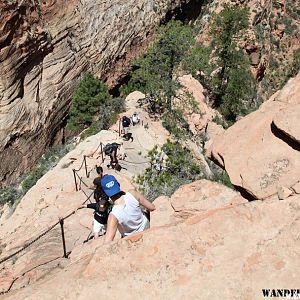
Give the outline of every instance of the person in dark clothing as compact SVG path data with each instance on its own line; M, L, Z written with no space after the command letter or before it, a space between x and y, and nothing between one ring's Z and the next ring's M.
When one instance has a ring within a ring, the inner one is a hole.
M133 141L132 133L129 133L129 127L131 123L130 117L129 119L127 116L123 116L121 120L122 120L123 134L124 132L123 138L127 140L128 142L129 140Z
M109 203L109 198L104 192L101 186L101 179L107 175L103 175L103 168L99 166L96 166L96 171L98 175L93 181L93 187L90 188L94 189L94 198L96 202L97 203L92 203L85 205L80 205L79 209L83 208L87 208L94 209L94 213L93 228L94 239L98 239L99 235L104 235L106 231L106 228L109 211L110 204Z
M98 200L100 201L96 201L96 203L91 203L86 205L86 208L94 209L94 213L93 228L94 239L96 239L100 236L105 234L106 233L106 229L109 212L108 210L109 206L110 206L108 201L102 200Z
M107 144L104 148L104 153L110 157L110 164L106 166L109 167L107 168L112 167L114 169L115 167L118 163L117 152L120 146L120 144L116 143L110 143L112 144Z
M97 177L94 178L93 183L93 187L90 188L94 190L94 198L96 202L99 202L101 200L105 201L109 201L109 198L104 192L101 185L101 180L104 176L108 176L103 174L104 172L102 167L96 165L96 169Z

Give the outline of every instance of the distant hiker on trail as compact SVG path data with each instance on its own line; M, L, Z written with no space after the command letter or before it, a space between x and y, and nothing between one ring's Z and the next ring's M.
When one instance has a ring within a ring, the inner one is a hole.
M101 183L103 190L110 199L115 203L108 218L106 235L105 238L105 243L113 241L116 234L117 228L123 238L138 232L144 231L150 227L149 212L155 210L155 206L150 202L143 197L139 192L132 190L126 193L122 191L118 182L115 177L111 175L108 175L102 178ZM143 211L141 205L145 208L146 212Z
M123 132L124 133L123 138L128 141L129 140L133 141L132 133L129 133L129 127L131 123L130 117L129 119L127 116L123 116L121 120L122 120L122 124Z
M98 239L99 235L104 235L106 231L106 228L109 211L110 206L109 202L109 198L104 192L101 185L101 179L109 175L103 175L103 168L99 166L96 166L96 171L98 175L93 181L94 197L96 203L92 203L85 205L80 205L79 209L83 208L87 208L94 209L94 213L93 228L94 239Z
M106 166L109 168L112 167L112 169L116 169L116 170L120 171L120 166L118 163L117 153L119 148L121 147L121 144L115 143L110 143L112 144L107 144L103 149L104 153L110 157L110 164Z
M159 150L159 151L156 155L154 161L154 166L155 170L159 173L166 167L165 162L166 164L166 155L163 150Z
M131 119L132 119L132 122L133 126L134 126L140 123L140 118L137 112L134 112Z

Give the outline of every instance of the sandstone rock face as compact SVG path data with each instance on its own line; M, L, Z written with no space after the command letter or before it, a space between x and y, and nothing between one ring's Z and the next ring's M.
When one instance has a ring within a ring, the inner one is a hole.
M124 64L136 54L137 50L141 51L143 43L147 37L165 16L167 12L190 1L186 0L164 1L105 1L77 0L69 1L67 6L63 0L31 1L1 1L0 6L1 21L0 46L0 157L2 164L0 171L0 185L13 179L31 167L43 153L45 148L53 142L57 136L69 109L72 92L85 72L90 71L103 78L111 78L110 84L114 77L122 71ZM115 69L116 61L118 65Z
M229 188L228 188L221 184L207 180L200 180L184 186L178 189L172 196L171 200L171 204L177 216L182 218L186 218L193 215L197 212L201 212L222 207L239 203L245 203L247 200L242 200L238 193Z
M300 119L300 104L296 105L293 105L281 110L273 119L273 124L276 128L277 130L282 132L282 134L288 137L295 143L295 147L300 147L300 127L299 123ZM300 99L300 94L299 97ZM294 125L297 124L296 126Z
M208 185L204 180L194 184L198 189L191 189L191 185L184 186L169 199L160 197L158 207L163 212L161 216L163 222L158 226L139 234L120 240L108 245L103 245L101 238L84 245L76 246L69 260L44 278L29 285L6 295L2 299L93 299L96 285L98 298L109 294L111 299L237 299L263 299L262 289L275 286L291 289L297 287L300 263L298 255L300 249L299 234L300 225L299 214L299 195L291 197L284 201L253 202L247 203L243 200L234 204L229 194L226 202L215 207L214 195L206 200L213 205L203 207L203 211L196 210L185 219L177 218L170 207L170 201L175 203L180 196L182 202L187 202L187 206L199 205L194 199L201 199L203 194L200 189ZM217 185L217 191L223 189ZM214 183L210 183L213 189Z
M184 111L188 121L190 130L195 134L199 132L205 128L208 122L212 120L216 116L217 112L208 105L204 93L204 89L200 82L194 78L190 75L185 75L178 78L178 80L182 86L181 90L178 92L181 100L180 101L185 103ZM192 96L192 100L196 106L196 111L192 110L187 103L191 100L188 99L189 95Z
M62 258L62 249L60 227L56 227L25 250L0 265L0 291L10 291L0 299L83 299L93 299L97 290L97 297L108 296L113 299L262 299L262 288L274 287L295 288L298 283L300 242L299 238L300 222L299 216L300 206L300 195L291 196L279 202L278 198L272 200L248 202L236 192L220 184L206 180L200 180L181 187L170 197L161 196L155 200L156 210L151 215L151 229L124 239L117 238L110 245L103 245L103 238L82 244L88 236L92 221L92 211L85 209L79 210L66 219L64 223L67 251L72 251L68 259ZM78 174L88 186L95 175L94 166L101 163L99 159L99 142L107 143L118 139L117 124L108 131L103 131L87 139L65 156L55 168L42 177L34 187L24 197L11 217L2 215L0 222L0 260L5 256L19 249L21 245L30 241L58 220L58 217L68 215L86 199L82 191L88 195L91 191L82 183L81 191L75 192L72 172L72 168L79 168L83 155L92 155L86 159L90 175L87 179L83 168ZM129 96L127 116L136 109L147 126L138 125L131 128L135 138L134 142L124 142L128 156L125 161L120 161L121 165L127 168L118 172L106 169L107 160L102 163L105 171L114 174L125 191L131 188L132 176L146 168L144 153L157 143L162 144L167 138L159 121L155 122L141 109L134 107L134 103L141 95L136 93ZM292 187L298 191L299 182ZM141 137L148 142L143 143Z
M299 121L300 105L300 74L295 78L290 80L284 88L273 96L261 106L259 110L243 118L231 127L222 135L216 138L208 152L208 156L215 161L227 171L233 184L245 191L255 199L265 199L274 195L280 187L290 188L298 182L300 177L300 152L299 139L300 125Z

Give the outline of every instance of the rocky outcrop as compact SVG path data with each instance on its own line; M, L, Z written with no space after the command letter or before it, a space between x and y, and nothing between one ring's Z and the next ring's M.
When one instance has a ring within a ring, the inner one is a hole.
M172 9L189 2L189 0L163 1L103 1L77 0L69 1L67 6L63 0L31 1L15 1L1 1L0 6L1 19L0 48L0 159L2 163L0 171L0 186L27 170L34 164L44 151L45 147L53 143L61 128L70 106L71 95L80 78L85 72L90 71L104 79L110 78L109 84L122 72L126 63L136 55L137 51L142 51L147 37Z
M208 122L212 121L212 120L218 113L208 105L207 100L204 94L204 89L200 82L194 78L190 75L184 75L178 78L181 87L177 94L177 99L174 100L183 107L183 111L188 122L190 131L194 134L196 134L204 130Z
M233 204L231 198L227 197L227 203L217 205L213 197L206 200L211 204L210 208L204 204L203 211L196 211L186 219L176 218L169 204L176 201L172 195L171 199L160 197L156 218L161 213L161 223L143 233L119 240L109 245L103 245L101 239L76 247L68 260L64 260L57 269L50 274L22 289L17 290L3 297L3 299L58 299L62 298L73 299L93 299L97 286L97 296L101 297L109 294L111 299L130 299L134 298L151 299L258 299L263 298L262 289L275 286L293 290L298 283L298 272L300 264L297 254L300 248L299 237L300 224L299 219L299 195L284 201L257 202L247 203L242 202ZM195 201L199 191L186 186L175 196L189 206L200 204ZM201 190L203 182L200 181L194 184ZM186 192L189 192L190 197L186 197Z
M300 125L299 121L300 107L300 72L295 79L290 80L284 88L273 96L261 106L259 110L250 114L239 121L227 130L224 134L217 137L208 151L208 156L226 170L230 177L231 182L249 196L255 199L265 199L273 196L280 190L285 189L289 189L299 181L300 175L300 150L299 139ZM293 193L284 193L280 192L280 195L289 195Z

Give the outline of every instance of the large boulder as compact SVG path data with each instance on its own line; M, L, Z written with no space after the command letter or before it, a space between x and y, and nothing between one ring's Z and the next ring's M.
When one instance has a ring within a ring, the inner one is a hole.
M300 148L299 139L300 125L299 121L300 109L300 73L297 77L289 81L285 87L274 95L267 101L256 111L243 118L215 139L207 153L208 157L217 163L226 170L230 177L231 182L242 191L250 198L255 199L265 199L271 197L277 193L278 189L285 188L290 188L298 182L300 177Z
M221 184L207 180L199 180L192 183L185 185L181 187L172 195L171 200L171 204L174 210L177 217L186 218L198 212L203 212L212 209L229 206L234 204L247 202L243 198L239 197L239 194L235 191Z

